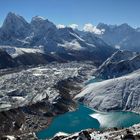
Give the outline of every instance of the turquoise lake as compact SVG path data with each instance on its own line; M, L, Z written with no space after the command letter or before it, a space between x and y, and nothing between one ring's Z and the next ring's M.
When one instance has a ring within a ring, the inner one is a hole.
M55 117L52 123L48 128L41 131L36 134L39 139L42 139L49 138L55 135L56 133L61 132L71 133L79 131L83 129L92 128L100 129L104 128L117 127L128 127L133 125L134 124L140 123L140 115L134 113L128 112L120 112L102 113L98 113L82 105L79 105L79 108L75 111L66 113L66 114Z
M36 133L37 137L40 139L44 139L53 137L56 133L60 132L71 133L79 131L83 129L92 128L99 129L115 127L128 127L138 123L140 123L140 115L134 113L128 112L116 112L104 113L96 112L85 106L81 104L80 104L76 111L72 112L69 112L62 115L60 115L54 118L50 126L47 128ZM90 84L88 83L99 82L94 79L87 83Z

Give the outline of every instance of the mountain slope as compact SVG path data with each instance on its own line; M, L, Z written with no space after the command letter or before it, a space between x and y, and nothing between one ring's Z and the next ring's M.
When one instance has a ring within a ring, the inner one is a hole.
M90 44L93 44L95 46L95 50L94 51L96 54L100 54L100 58L104 58L102 59L107 58L108 58L109 55L110 57L110 53L111 55L114 51L118 51L114 49L113 48L113 47L104 42L104 41L93 34L89 32L82 32L81 36L80 34L81 38L82 38Z
M53 54L48 53L44 53L43 51L39 49L23 48L19 48L8 46L0 46L2 49L0 51L0 69L9 68L17 67L22 66L35 66L43 64L47 64L51 62L66 62L66 60L56 56Z
M85 104L94 109L96 109L100 111L112 111L125 110L135 111L139 112L140 110L140 70L138 70L128 75L113 79L102 81L104 82L101 82L90 84L84 88L82 92L75 97L75 98L84 102Z
M22 42L21 40L27 36L28 36L30 31L30 27L29 22L28 24L24 18L20 16L15 14L16 13L9 12L11 13L8 13L7 17L6 17L2 26L0 29L0 44L7 45L14 45L16 44L17 46L21 44Z
M97 35L101 38L106 42L112 46L126 50L136 51L140 51L140 42L139 37L140 39L140 33L138 29L133 28L127 24L126 23L119 25L108 25L103 23L99 23L101 24L98 24L97 28L101 30L104 30L103 34Z
M0 49L0 69L12 67L14 67L18 66L16 62L9 54L4 51Z
M118 51L115 53L109 58L98 68L96 73L97 75L98 76L104 78L110 78L122 76L122 75L127 74L134 71L135 70L139 69L140 67L140 54L138 53L127 51Z

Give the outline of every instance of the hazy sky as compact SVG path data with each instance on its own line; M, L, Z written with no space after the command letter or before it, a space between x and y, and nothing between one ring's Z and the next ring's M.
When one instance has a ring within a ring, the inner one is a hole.
M21 15L27 20L30 22L31 18L36 15L39 15L49 19L50 20L57 24L63 24L67 25L75 23L79 25L80 26L82 26L87 23L91 23L95 25L96 25L100 22L103 22L109 24L116 24L127 23L135 27L140 26L140 0L0 0L0 24L2 24L5 17L8 12L11 11Z

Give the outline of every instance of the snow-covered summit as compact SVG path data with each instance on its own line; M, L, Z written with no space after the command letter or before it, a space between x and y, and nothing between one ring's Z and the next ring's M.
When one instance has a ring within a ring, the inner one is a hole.
M34 33L35 34L44 35L46 33L47 35L47 31L50 29L56 29L56 26L51 22L49 20L39 16L35 16L34 18L33 16L31 23L31 27Z
M32 21L40 21L45 20L45 18L40 16L36 16L32 18Z
M29 23L21 16L18 15L14 13L10 12L10 14L9 12L5 20L4 21L4 22L1 28L2 33L8 37L13 37L11 36L20 37L27 36L29 31L30 27Z

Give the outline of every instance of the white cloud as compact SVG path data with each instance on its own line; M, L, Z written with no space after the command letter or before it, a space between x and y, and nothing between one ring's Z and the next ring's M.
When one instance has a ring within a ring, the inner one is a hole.
M76 24L70 24L69 27L71 27L73 29L78 29L79 26Z
M63 28L67 27L66 26L62 24L58 24L57 27L58 29Z
M97 28L97 27L90 23L88 23L84 25L83 30L87 32L92 32L96 34L101 34L105 31L102 29L101 30Z

